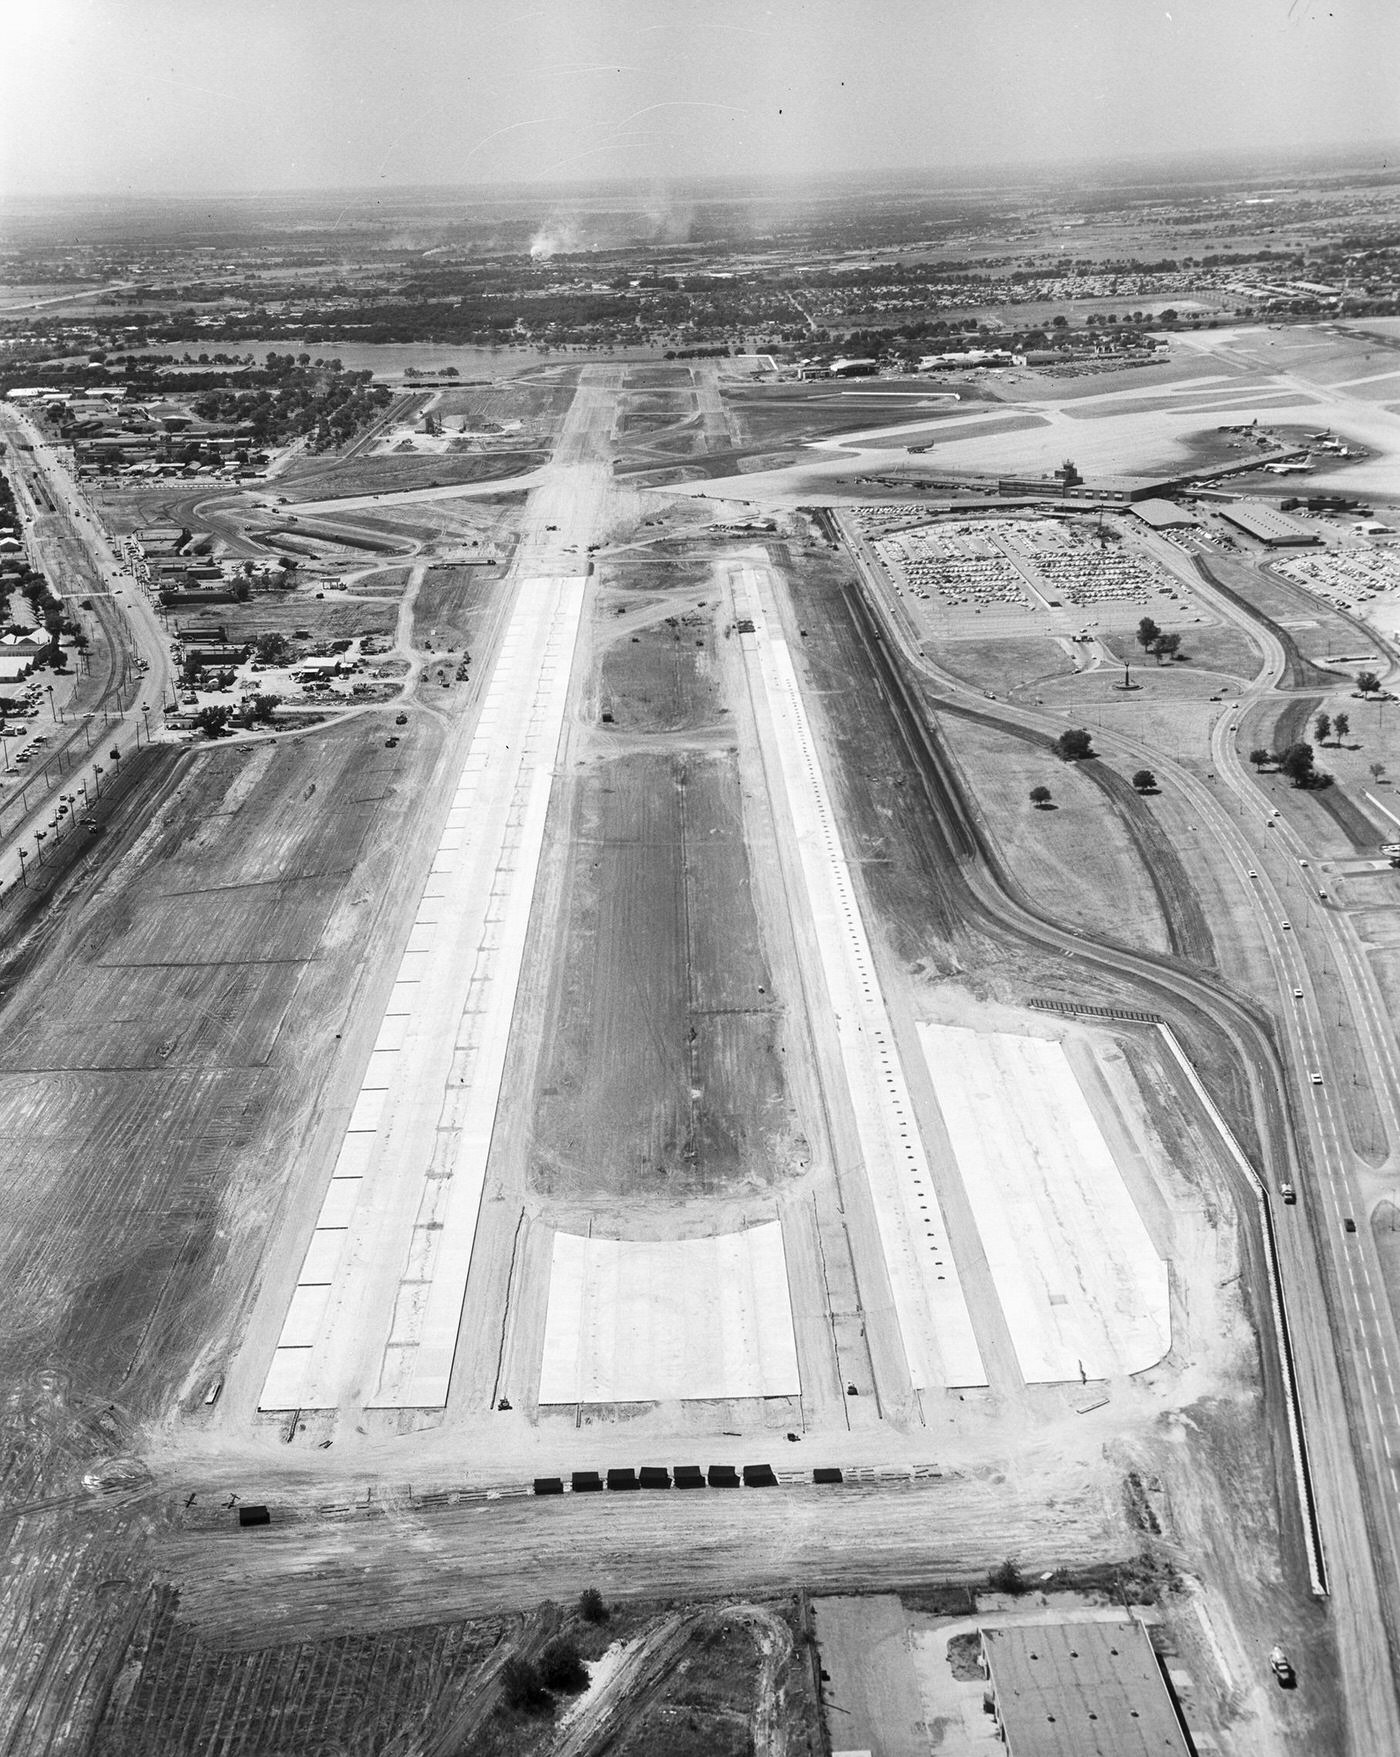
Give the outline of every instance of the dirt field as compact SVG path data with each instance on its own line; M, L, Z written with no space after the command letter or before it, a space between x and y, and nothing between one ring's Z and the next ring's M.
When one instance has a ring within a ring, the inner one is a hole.
M713 618L699 611L678 610L661 621L646 621L626 642L612 645L604 656L600 670L598 696L601 710L620 731L676 732L714 725L720 705Z
M363 635L393 635L397 622L397 610L392 603L355 602L333 598L317 598L314 581L293 592L260 594L245 604L233 604L219 607L231 640L238 642L255 640L260 633L277 632L290 636L303 628L313 640L351 639Z
M1252 1234L1240 1231L1221 1142L1202 1123L1150 1030L1100 1031L1094 1100L1148 1228L1170 1258L1173 1350L1159 1369L1101 1384L1026 1385L1017 1367L965 1190L948 1203L990 1390L912 1392L866 1182L828 1073L836 1020L807 980L811 920L798 919L752 674L733 613L733 576L763 568L813 725L893 1038L995 1009L1008 1031L1046 998L1134 1007L1127 981L994 930L968 900L972 858L940 808L954 764L1036 904L1206 964L1215 923L1175 847L1163 801L1137 798L1116 764L1052 765L1053 814L1025 800L1051 759L968 717L934 729L926 763L866 643L845 556L798 539L698 533L717 515L632 497L609 472L619 396L654 416L676 380L661 368L623 389L621 370L589 366L554 469L510 517L522 554L577 571L584 621L547 806L544 848L446 1408L257 1417L260 1384L308 1237L305 1174L362 1084L510 587L420 557L392 603L294 595L275 608L318 634L370 624L401 638L413 734L387 748L380 716L255 746L148 759L149 783L44 916L33 916L1 995L0 1138L11 1144L1 1262L10 1496L21 1508L0 1622L36 1684L7 1729L12 1749L50 1749L49 1732L105 1715L99 1748L235 1756L382 1734L450 1756L555 1749L776 1752L774 1691L785 1691L788 1751L819 1742L799 1583L847 1591L949 1580L971 1588L1010 1553L1030 1572L1093 1564L1170 1592L1184 1574L1212 1622L1189 1651L1213 1726L1281 1717L1325 1751L1337 1718L1326 1625L1305 1603L1285 1453L1261 1403ZM565 1408L541 1416L533 1400L553 1226L659 1239L778 1219L783 1232L802 1397ZM612 1633L639 1646L631 1720L609 1694L630 1647L566 1723L497 1713L496 1666L512 1643L531 1653L594 1580L620 1610ZM578 1466L771 1460L786 1480L768 1491L533 1497L534 1476ZM1258 1696L1254 1650L1262 1630L1307 1639L1308 1700L1276 1706ZM1240 1076L1204 1023L1189 1045L1233 1116L1244 1113ZM470 645L474 679L439 691L425 647ZM910 403L832 404L842 426L910 418ZM908 1072L911 1116L937 1152L928 1069ZM239 1530L235 1504L267 1504L267 1529ZM718 418L699 368L691 377L709 436ZM774 1595L700 1619L700 1600ZM847 1480L812 1484L812 1467L840 1461ZM993 641L968 648L973 670L993 664Z
M557 1199L588 1195L660 1202L780 1185L800 1155L787 1108L781 1064L784 1010L764 958L751 901L736 768L727 756L636 755L605 761L580 785L571 836L571 901L558 943L558 984L551 1046L538 1093L534 1172L535 1183Z
M499 573L497 569L435 566L424 572L413 606L413 641L417 647L430 643L434 652L468 650L499 597Z

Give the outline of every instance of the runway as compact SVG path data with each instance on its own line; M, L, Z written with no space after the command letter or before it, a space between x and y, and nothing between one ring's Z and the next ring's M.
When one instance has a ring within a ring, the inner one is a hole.
M446 1403L583 602L584 582L577 577L523 580L450 809L260 1399L264 1410L333 1409L342 1406L438 1408Z
M916 1389L986 1384L986 1374L883 995L820 757L786 642L765 606L762 577L756 569L743 569L735 582L735 604L747 661L756 680L755 703L776 815L787 815L796 846L812 933L839 1044L841 1068L848 1091L912 1384Z

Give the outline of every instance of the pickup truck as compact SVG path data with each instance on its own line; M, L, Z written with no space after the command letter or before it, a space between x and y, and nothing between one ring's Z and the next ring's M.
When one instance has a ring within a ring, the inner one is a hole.
M1290 1661L1280 1646L1275 1645L1270 1654L1270 1666L1281 1688L1290 1689L1296 1687L1296 1674Z

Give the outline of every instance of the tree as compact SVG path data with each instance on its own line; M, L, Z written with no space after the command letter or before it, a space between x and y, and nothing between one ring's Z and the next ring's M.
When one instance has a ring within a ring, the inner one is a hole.
M550 1690L575 1693L586 1688L588 1684L588 1673L574 1640L565 1634L550 1641L541 1652L538 1669L541 1683Z
M1349 716L1344 712L1335 715L1332 724L1332 728L1336 741L1340 745L1350 732Z
M1140 620L1136 633L1136 638L1141 647L1146 651L1152 650L1154 644L1162 637L1162 630L1149 615Z
M258 694L253 697L251 705L251 713L254 720L265 723L271 721L281 698L274 694Z
M1085 729L1070 729L1060 734L1055 741L1054 748L1058 756L1064 761L1076 761L1093 755L1091 734Z
M278 632L266 632L257 637L254 650L256 658L262 663L270 665L280 664L290 657L291 649L286 637Z
M591 1586L581 1592L578 1604L579 1613L588 1623L599 1624L607 1621L610 1614L599 1591Z
M1318 742L1325 744L1332 730L1332 722L1328 714L1321 711L1316 717L1314 725Z
M1029 797L1033 805L1039 810L1043 810L1051 801L1052 797L1051 790L1043 785L1037 785L1030 790Z
M1378 692L1380 688L1380 681L1377 675L1371 671L1363 671L1358 674L1356 681L1359 692L1365 697Z
M226 730L230 716L230 709L221 705L210 705L200 710L195 717L195 725L211 740L222 736Z
M1159 634L1152 644L1152 653L1160 660L1165 657L1175 657L1180 647L1181 637L1179 633L1164 633Z
M1386 771L1386 766L1383 762L1373 761L1369 766L1369 771L1373 780L1379 781Z
M1010 1595L1020 1595L1028 1590L1028 1584L1019 1566L1014 1559L1009 1558L990 1571L988 1578L989 1587L995 1591Z
M1271 752L1263 747L1254 747L1249 753L1249 760L1259 771L1272 760Z
M1312 745L1300 741L1291 745L1276 758L1280 771L1288 777L1295 787L1301 788L1307 786L1314 777L1314 754Z
M501 1671L502 1696L511 1709L527 1711L540 1708L547 1699L538 1667L530 1658L514 1653L504 1664Z
M1139 793L1143 793L1156 790L1156 782L1154 773L1149 769L1144 768L1135 772L1132 777L1132 785Z

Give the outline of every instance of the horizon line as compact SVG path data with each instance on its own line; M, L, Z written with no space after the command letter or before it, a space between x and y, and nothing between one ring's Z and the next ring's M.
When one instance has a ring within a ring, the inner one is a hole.
M497 178L480 182L434 181L387 184L317 184L240 188L109 190L97 189L0 194L0 212L49 203L166 201L183 202L349 197L372 201L392 195L435 193L482 196L493 192L518 196L530 193L651 190L662 184L669 188L811 189L829 183L867 181L874 178L964 180L1018 173L1027 181L1043 180L1045 175L1090 170L1106 173L1167 165L1241 164L1268 171L1271 160L1290 165L1357 155L1392 157L1400 177L1400 137L1386 139L1260 147L1164 148L1143 153L969 162L958 166L942 165L831 169L815 172L697 172L665 178L636 174L609 177Z

